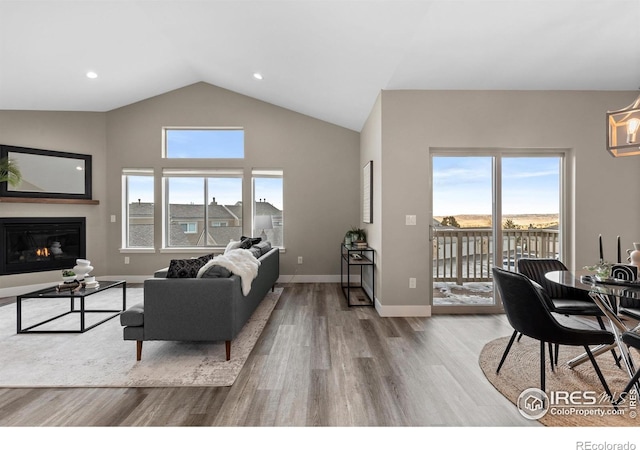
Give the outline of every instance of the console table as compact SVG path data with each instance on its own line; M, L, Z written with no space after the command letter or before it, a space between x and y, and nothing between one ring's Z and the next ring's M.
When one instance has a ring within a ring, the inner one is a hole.
M355 245L348 245L341 243L341 287L347 301L347 306L374 306L375 292L375 250L369 247L359 248ZM365 268L369 268L371 275L371 295L364 289L363 278ZM360 282L356 284L351 283L351 271L352 267L359 268L360 276ZM356 299L352 298L356 295Z

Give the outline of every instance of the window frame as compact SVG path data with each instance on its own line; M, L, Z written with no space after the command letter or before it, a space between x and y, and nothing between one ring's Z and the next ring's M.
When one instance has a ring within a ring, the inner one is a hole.
M281 245L277 245L272 242L272 246L276 248L285 249L285 221L284 217L285 213L284 188L284 169L273 169L255 168L251 170L251 234L256 230L256 204L257 200L256 195L256 179L259 178L263 179L268 178L278 179L282 180L282 200L281 219L278 223L282 230L282 241ZM273 223L274 227L276 226L275 220Z
M200 159L209 161L218 160L243 160L245 157L245 132L244 127L229 126L227 127L200 127L188 126L184 127L176 126L167 126L162 128L162 158L171 161ZM242 131L243 135L242 142L242 157L215 156L209 157L200 156L172 157L168 156L169 151L168 146L168 133L171 131Z
M239 178L241 182L240 191L240 200L242 200L244 189L244 170L236 168L194 169L184 168L164 168L162 171L162 194L163 198L162 219L162 243L161 252L168 252L200 251L204 249L213 250L226 248L226 244L222 245L184 246L169 245L169 240L170 220L169 213L170 209L169 198L169 182L171 178L202 178L204 182L203 185L203 223L206 231L211 220L208 215L207 201L210 197L208 191L209 179L216 178ZM245 224L243 218L240 222L240 228L244 229Z
M155 174L153 168L124 168L121 173L122 187L122 213L122 219L121 246L120 250L126 252L130 253L134 252L143 253L155 252L155 207L156 203L155 198ZM129 212L130 198L129 184L131 176L140 177L150 177L153 184L153 219L154 231L152 240L153 244L149 247L139 246L130 246L130 210Z

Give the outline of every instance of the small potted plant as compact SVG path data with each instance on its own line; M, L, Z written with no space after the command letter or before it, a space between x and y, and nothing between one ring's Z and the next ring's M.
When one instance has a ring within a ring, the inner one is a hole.
M352 238L353 244L357 247L363 248L367 246L367 237L366 232L363 228L353 227L350 231Z
M66 284L67 283L75 281L76 275L74 271L72 270L63 270L62 273L63 280Z
M589 266L584 266L583 269L595 272L595 275L598 280L605 280L609 278L611 273L612 264L606 261L603 261L597 264Z

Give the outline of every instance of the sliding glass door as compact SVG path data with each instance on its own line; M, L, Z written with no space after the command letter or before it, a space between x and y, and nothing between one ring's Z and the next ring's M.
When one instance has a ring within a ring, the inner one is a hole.
M432 308L433 313L493 313L501 310L501 305L495 294L491 270L495 266L516 272L518 260L523 257L560 257L560 208L562 196L562 181L563 154L558 152L525 152L521 150L465 151L442 150L432 152L431 163L432 197L432 223L430 229L431 246Z

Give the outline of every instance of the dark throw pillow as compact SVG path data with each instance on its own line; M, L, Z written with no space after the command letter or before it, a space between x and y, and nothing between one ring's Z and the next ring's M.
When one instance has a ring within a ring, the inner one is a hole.
M205 264L202 260L198 258L192 259L177 259L171 260L166 277L169 278L195 278L200 268Z
M259 243L260 241L261 243L262 238L258 237L250 237L242 236L240 240L241 240L241 248L249 249L250 248L254 245Z
M203 265L209 261L214 258L215 255L212 253L213 254L209 254L201 256L197 258L198 260L202 261Z

